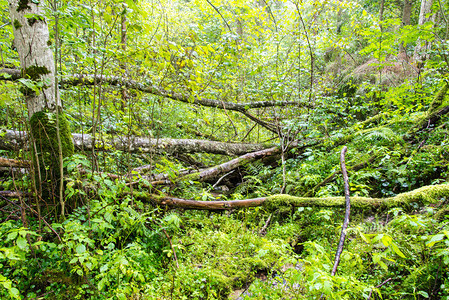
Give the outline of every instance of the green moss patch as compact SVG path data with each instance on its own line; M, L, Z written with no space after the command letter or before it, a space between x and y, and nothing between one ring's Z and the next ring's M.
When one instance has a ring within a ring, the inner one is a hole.
M31 79L35 81L37 81L42 77L40 76L45 75L50 74L50 71L44 66L39 66L35 65L27 68L25 68L24 73Z

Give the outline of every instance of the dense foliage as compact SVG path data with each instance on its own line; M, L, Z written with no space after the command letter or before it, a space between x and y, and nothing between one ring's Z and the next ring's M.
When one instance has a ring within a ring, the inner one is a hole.
M249 199L283 193L294 196L321 197L344 196L339 160L341 146L346 145L351 196L386 198L424 186L448 182L449 133L447 112L449 1L433 1L424 21L420 16L420 1L299 1L186 0L42 1L54 51L63 108L72 132L92 136L93 149L83 148L64 160L64 200L73 204L65 216L38 196L35 169L0 167L0 299L439 299L449 299L449 194L431 204L420 202L384 209L353 209L338 274L330 276L345 208L280 206L273 210L263 206L227 211L200 211L166 207L137 196L142 193L203 201ZM6 0L0 0L0 147L8 129L30 131L23 89L39 92L43 85L28 77L13 80L7 71L20 69ZM259 144L263 148L277 146L280 151L258 160L248 160L232 169L207 180L182 173L217 166L236 157L199 151L192 153L169 152L169 145L144 151L125 146L117 150L109 142L114 138L124 143L137 137L187 139ZM1 158L33 161L32 142L20 147L0 149ZM269 100L276 104L251 108L252 103ZM81 75L97 79L76 82ZM231 110L229 103L247 105Z

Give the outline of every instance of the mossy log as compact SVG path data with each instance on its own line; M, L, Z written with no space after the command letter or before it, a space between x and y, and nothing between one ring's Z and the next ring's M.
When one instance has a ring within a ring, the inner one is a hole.
M445 83L444 85L435 96L428 110L424 116L411 128L409 130L405 135L405 139L410 141L415 139L417 133L426 129L433 129L441 118L445 114L449 113L449 105L444 105L444 100L446 96L449 89L449 84Z
M137 198L148 201L161 206L176 208L202 210L224 210L245 208L262 206L269 211L273 211L283 207L345 207L345 197L333 197L317 198L299 197L282 194L265 197L241 200L223 201L200 201L183 199L172 197L160 196L142 192L134 193ZM350 197L352 207L360 209L387 209L397 207L410 208L413 202L420 206L438 202L446 199L449 195L449 184L440 184L442 185L425 186L409 192L399 194L393 197L383 198Z

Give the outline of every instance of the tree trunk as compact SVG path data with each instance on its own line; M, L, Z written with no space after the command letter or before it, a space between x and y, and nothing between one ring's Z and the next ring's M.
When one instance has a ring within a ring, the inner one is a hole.
M412 4L411 0L404 0L403 4L402 21L402 27L404 27L410 25L411 19L411 14ZM399 48L399 58L404 58L408 62L408 58L405 47L404 48L403 42L401 42Z
M414 52L414 58L418 66L418 68L422 68L424 61L429 57L428 51L431 46L430 42L418 40ZM434 0L422 0L421 2L420 13L418 23L419 26L423 26L426 22L435 20L435 14L431 14L431 8Z
M32 147L36 184L39 193L45 203L50 200L56 205L60 204L62 215L64 212L64 203L59 196L62 179L61 168L62 158L73 154L73 145L68 124L62 112L60 99L56 84L54 55L49 47L51 43L47 24L39 5L38 1L9 0L9 8L15 39L14 43L20 58L22 77L21 81L24 85L21 90L26 99L32 139Z

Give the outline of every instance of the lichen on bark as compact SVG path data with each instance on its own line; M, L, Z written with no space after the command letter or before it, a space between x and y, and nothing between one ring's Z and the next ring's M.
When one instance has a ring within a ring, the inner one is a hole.
M52 112L41 111L33 114L30 120L31 130L35 145L34 150L33 160L36 170L35 169L36 182L41 183L42 195L43 198L53 199L55 205L59 202L56 201L59 195L60 169L59 150L61 149L63 158L71 156L74 151L69 125L63 113L59 111L58 115L59 131L61 144L60 148L58 144L57 118L57 114Z

